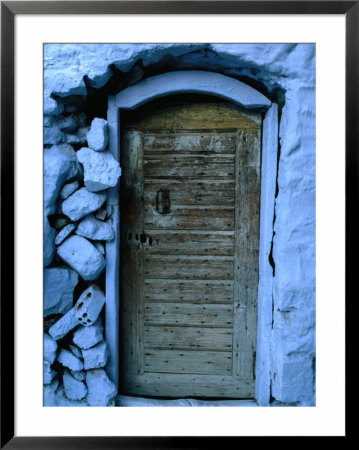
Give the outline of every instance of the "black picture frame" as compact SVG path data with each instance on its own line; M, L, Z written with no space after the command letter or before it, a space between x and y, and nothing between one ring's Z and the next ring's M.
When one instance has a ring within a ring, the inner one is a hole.
M346 26L346 204L346 297L354 288L355 278L352 262L358 239L352 214L358 204L358 164L359 134L357 130L359 120L359 1L196 1L29 1L1 1L1 217L1 378L1 433L0 448L13 449L77 449L154 448L198 448L211 445L227 445L224 437L99 437L20 437L14 435L15 410L14 405L14 198L14 48L15 16L20 14L212 14L345 14ZM346 326L346 343L350 340ZM349 437L348 422L345 437Z

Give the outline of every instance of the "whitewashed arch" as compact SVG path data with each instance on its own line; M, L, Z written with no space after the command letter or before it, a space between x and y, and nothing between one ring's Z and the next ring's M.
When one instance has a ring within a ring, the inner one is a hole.
M108 110L109 147L115 159L119 161L120 114L121 110L132 110L154 99L175 94L191 93L213 95L234 103L246 109L259 109L263 111L261 177L259 270L257 347L255 396L259 405L268 405L270 400L270 344L272 313L272 287L273 275L269 260L273 235L273 225L277 161L278 133L278 106L255 89L233 78L217 73L202 71L177 71L162 74L147 79L125 89L116 95L109 97ZM111 188L108 195L108 203L113 209L111 218L116 238L106 244L106 338L110 352L110 358L107 368L108 373L114 383L118 386L119 354L119 264L120 258L119 197L117 188Z

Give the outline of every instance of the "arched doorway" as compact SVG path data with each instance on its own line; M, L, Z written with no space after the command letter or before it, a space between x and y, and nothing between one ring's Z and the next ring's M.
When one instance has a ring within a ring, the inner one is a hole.
M216 74L189 71L161 75L140 83L121 92L116 99L110 99L109 118L112 151L116 155L121 136L121 163L123 170L121 190L125 196L131 194L123 203L121 236L122 280L121 289L115 280L116 270L108 269L107 286L114 291L113 305L107 305L107 314L119 311L118 294L121 290L120 321L106 319L106 332L113 337L112 368L125 393L148 396L180 397L184 396L250 398L255 396L255 371L257 315L258 284L258 266L268 246L268 237L259 243L260 166L262 117L270 105L269 100L253 89L236 80ZM155 98L185 92L212 94L232 102L209 102L170 107L131 124L127 123L121 131L118 113L121 109L134 109ZM263 144L271 135L276 136L276 116L267 112L263 127ZM120 372L116 374L120 322L123 330ZM107 253L119 263L118 238ZM261 296L268 296L268 278L263 271ZM261 220L261 235L265 230L270 211ZM261 205L262 212L271 203L265 200ZM269 152L265 143L264 153L273 155L276 147Z

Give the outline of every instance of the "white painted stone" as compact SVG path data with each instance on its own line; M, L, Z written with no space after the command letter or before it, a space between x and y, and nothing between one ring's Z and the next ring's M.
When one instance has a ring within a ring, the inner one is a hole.
M258 406L256 402L252 400L215 400L209 401L193 399L179 399L167 400L146 398L118 395L116 398L116 406L137 407L199 407L221 407L225 406L230 407L254 407Z
M86 372L84 371L74 371L70 370L70 372L73 377L74 378L79 381L84 381L86 377Z
M46 267L51 264L52 261L55 254L56 247L55 246L54 240L56 235L56 230L53 229L50 225L47 217L45 215L44 219L43 238L43 245L44 257L43 261L44 263L44 267Z
M98 151L102 151L106 149L108 142L108 136L107 123L105 119L98 118L94 118L91 124L91 128L87 134L87 138L88 146L93 150Z
M85 280L95 280L101 273L106 266L106 262L101 253L86 239L80 236L71 236L60 245L57 250L58 254L61 258L64 261L73 269Z
M82 350L84 361L84 369L87 370L105 367L109 356L108 348L106 342L107 341L103 341L93 347L86 350Z
M103 293L97 285L93 284L83 292L77 301L74 307L76 316L78 323L86 327L91 326L95 323L98 318L101 311L105 303L106 299Z
M90 239L92 240L109 241L113 240L114 236L114 232L111 226L107 223L97 219L92 215L88 215L80 222L76 230L76 234Z
M76 221L100 208L106 200L107 196L106 192L102 192L94 193L83 187L75 192L66 199L62 204L62 209L63 213L69 217L72 221Z
M73 337L73 341L76 345L82 349L89 349L103 340L103 326L99 317L93 325L85 327L79 327L75 332Z
M115 401L117 390L115 386L108 377L106 373L103 369L94 369L86 372L86 382L88 390L87 401L90 406L115 406Z
M70 400L81 400L86 397L87 393L87 388L84 382L76 380L68 371L65 371L63 375L63 382L64 390L66 397Z
M92 192L97 192L117 185L121 173L121 169L118 162L113 157L110 152L106 151L100 153L88 148L84 147L77 152L78 161L84 166L84 181L87 189Z
M44 214L47 215L52 214L56 212L56 207L55 203L61 188L66 181L76 176L79 171L79 166L75 152L72 147L66 144L58 145L44 150Z
M51 365L55 361L57 353L57 346L58 348L57 342L53 339L46 333L44 333L43 343L44 353L44 360L48 361Z
M44 385L50 384L54 378L57 374L56 371L52 370L51 368L51 364L49 361L45 360L43 362L43 381Z
M46 95L44 99L44 115L53 116L59 115L63 112L64 108L63 104L59 104L57 101L50 97L51 96Z
M73 182L65 184L62 188L59 195L62 200L64 200L67 198L78 189L79 185L79 182L77 181L73 181Z
M55 245L59 245L76 229L76 225L75 225L71 223L71 224L66 225L56 236L55 239Z
M79 324L76 317L76 313L74 308L72 308L51 327L48 331L49 335L55 340L61 339L65 336L74 328Z
M51 314L59 313L64 314L70 310L73 306L73 292L78 282L78 276L76 272L65 267L57 267L55 268L48 268L44 270L44 316L46 317Z
M57 127L44 127L43 140L44 145L53 145L60 144L65 142L65 137L64 133L60 131Z
M61 349L61 350L58 356L58 360L63 366L75 371L81 371L83 368L83 362L73 354L73 353L66 349Z
M56 406L60 406L79 407L85 407L89 406L88 401L87 403L86 399L80 400L71 400L66 397L64 388L65 387L61 386L57 389L55 397L56 401Z
M74 355L80 359L83 359L82 353L80 348L77 345L69 344L69 349Z
M56 399L56 389L57 391L59 385L58 378L55 378L52 382L51 384L45 385L44 384L43 391L43 396L44 394L43 401L43 405L46 406L57 406Z

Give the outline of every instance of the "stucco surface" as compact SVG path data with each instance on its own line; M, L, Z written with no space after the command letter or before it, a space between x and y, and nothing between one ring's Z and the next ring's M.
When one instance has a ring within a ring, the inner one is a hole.
M263 345L270 361L270 397L275 402L299 405L315 405L315 163L315 45L308 44L84 44L45 44L44 61L45 105L51 105L45 111L48 115L48 124L52 116L59 114L71 104L77 105L98 90L108 88L105 92L115 94L130 85L157 74L181 70L205 70L233 77L253 87L279 105L280 114L279 131L279 154L276 177L276 185L272 248L269 258L273 268L272 279L273 291L271 301L272 321L268 320L268 332ZM88 127L93 117L87 117Z

